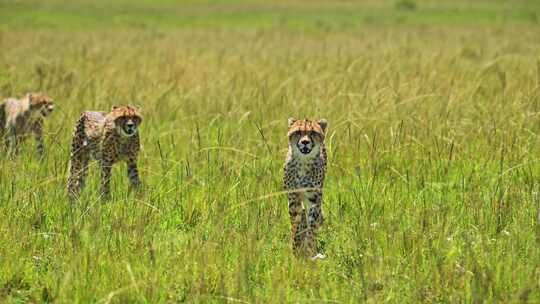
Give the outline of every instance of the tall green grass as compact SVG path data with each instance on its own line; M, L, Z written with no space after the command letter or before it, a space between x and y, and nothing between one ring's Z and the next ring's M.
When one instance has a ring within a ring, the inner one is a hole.
M540 132L540 30L535 26L511 24L487 26L445 25L372 28L350 31L299 31L283 29L116 29L112 31L29 30L1 32L0 91L5 97L31 90L44 90L56 99L57 110L46 123L47 158L40 164L30 139L14 162L0 153L0 302L113 303L200 302L334 302L338 303L497 302L540 302L539 148L536 135ZM128 194L125 164L114 168L112 200L104 204L98 200L99 169L94 163L81 202L69 204L65 190L71 131L83 110L108 110L113 104L140 104L144 118L141 128L142 148L139 163L145 188L142 194ZM328 258L315 263L295 258L291 249L287 203L281 187L282 167L287 147L286 122L289 116L329 119L329 164L323 202L326 219L318 245Z

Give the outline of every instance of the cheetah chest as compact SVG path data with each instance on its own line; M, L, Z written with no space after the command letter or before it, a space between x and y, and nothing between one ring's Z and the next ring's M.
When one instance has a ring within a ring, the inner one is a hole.
M138 151L136 143L129 141L124 142L120 140L101 141L98 139L91 139L85 143L88 147L91 152L94 159L99 160L107 159L114 162L124 160Z
M13 127L17 130L18 135L22 136L27 135L31 132L35 125L36 124L40 123L40 118L39 114L37 114L33 113L29 111L22 114L21 114L15 118Z
M321 187L323 182L324 176L324 168L323 161L318 158L313 159L294 159L290 161L287 167L287 171L289 178L289 187L300 188Z
M114 161L119 161L124 160L129 156L134 153L134 148L132 144L128 142L127 143L121 142L115 142L114 144L110 145L104 145L102 149L102 153L108 157L110 159Z

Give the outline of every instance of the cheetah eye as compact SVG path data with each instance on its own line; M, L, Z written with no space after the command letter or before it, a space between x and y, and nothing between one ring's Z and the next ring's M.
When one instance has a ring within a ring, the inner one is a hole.
M297 137L301 136L301 132L299 131L294 131L291 135L291 137Z

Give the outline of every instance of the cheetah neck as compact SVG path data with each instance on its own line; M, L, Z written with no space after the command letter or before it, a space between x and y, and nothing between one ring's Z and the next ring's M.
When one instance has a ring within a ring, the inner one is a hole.
M117 133L115 129L110 127L109 126L107 123L105 123L102 134L103 140L106 140L111 141L109 140L117 141L121 138L120 137Z
M20 102L22 111L26 112L30 112L30 100L27 96L20 100Z
M311 155L306 155L302 154L291 147L290 146L287 158L287 163L295 163L299 170L303 174L308 174L315 164L325 160L324 146L321 146L319 153L309 154Z
M17 101L15 101L19 104L15 107L19 109L15 112L15 115L20 116L21 116L25 119L28 119L33 117L34 111L31 110L30 105L30 100L26 97L22 99Z
M294 149L290 149L286 160L285 169L286 175L289 179L288 183L285 187L290 188L321 187L323 182L326 164L325 151L323 146L319 152L312 155L304 155L300 153L293 153Z

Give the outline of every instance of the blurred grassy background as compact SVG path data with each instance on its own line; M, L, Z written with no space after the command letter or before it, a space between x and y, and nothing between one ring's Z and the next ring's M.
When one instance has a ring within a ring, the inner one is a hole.
M507 1L502 0L452 1L445 0L417 1L411 0L353 1L349 0L329 1L259 1L227 0L181 1L164 0L156 1L139 0L131 1L70 1L66 0L38 1L32 0L24 1L2 0L0 4L0 24L7 29L25 30L34 29L76 29L80 30L122 28L191 28L195 27L208 28L248 28L259 29L278 28L324 30L357 30L368 26L435 25L503 25L507 23L520 23L538 27L540 6L538 1L519 0Z
M540 131L540 52L539 3L535 1L216 1L0 1L0 95L13 97L27 91L44 90L56 99L57 109L46 125L47 156L42 164L36 159L31 139L23 148L20 157L12 162L0 152L0 303L48 302L63 303L249 303L284 302L346 303L491 302L536 303L540 302L540 149L537 136ZM65 183L72 127L83 110L105 110L122 102L142 105L140 170L146 189L140 197L128 193L124 164L114 168L112 202L100 203L97 199L99 173L94 165L82 200L73 206L66 200ZM328 259L314 263L293 257L290 246L287 202L281 191L282 164L286 151L286 121L289 116L329 119L329 163L324 202L326 220L318 246Z

